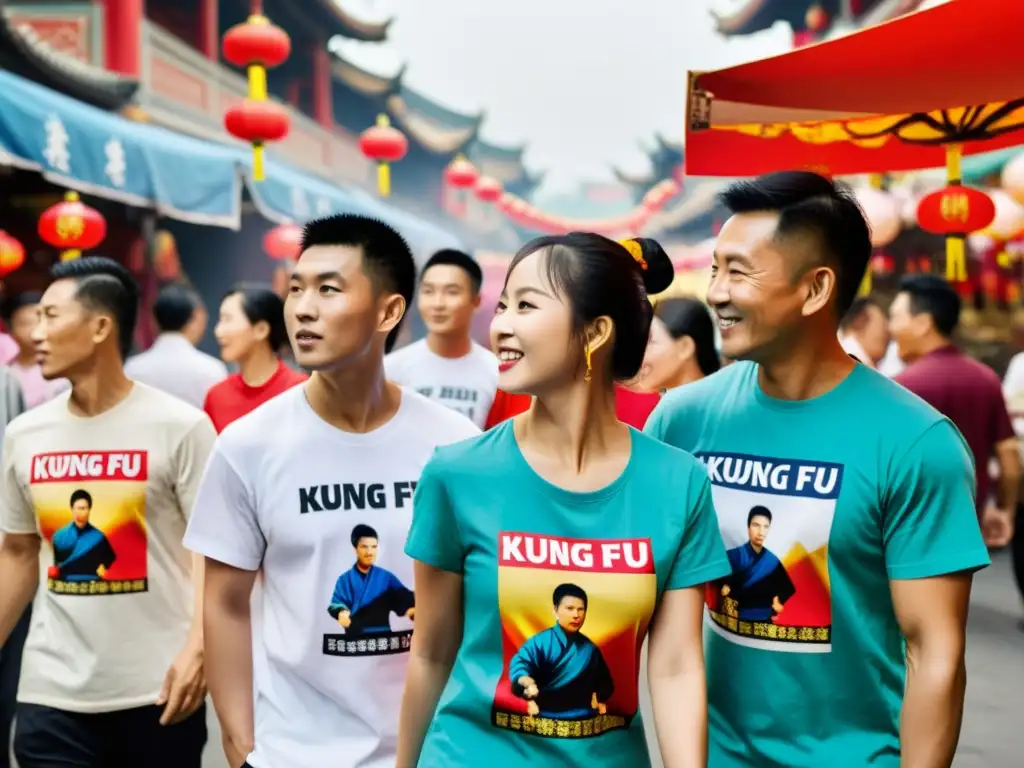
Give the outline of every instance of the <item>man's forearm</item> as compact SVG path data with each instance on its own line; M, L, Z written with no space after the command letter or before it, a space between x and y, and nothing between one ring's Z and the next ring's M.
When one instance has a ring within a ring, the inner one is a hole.
M189 642L202 647L204 640L204 633L203 629L204 621L203 607L204 603L205 559L202 555L192 554L192 578L194 593L194 604L193 615L189 635Z
M231 612L222 606L206 604L211 609L204 611L204 632L203 636L207 683L225 740L239 753L246 754L252 749L254 740L253 706L252 645L251 619L248 610L243 614Z
M706 686L704 668L700 667L674 676L649 676L649 682L655 726L660 751L665 768L702 768L707 765L708 742Z
M917 654L908 651L908 674L901 718L901 745L902 751L901 768L948 768L952 765L960 733L966 685L966 669L962 656L951 660L948 656L929 658L926 653Z
M999 482L997 487L998 495L999 507L1015 515L1020 495L1021 474L1019 470L1015 470L1008 472L1004 468L1000 474Z
M18 556L0 548L0 648L4 645L33 598L38 587L39 573L38 553L34 557Z

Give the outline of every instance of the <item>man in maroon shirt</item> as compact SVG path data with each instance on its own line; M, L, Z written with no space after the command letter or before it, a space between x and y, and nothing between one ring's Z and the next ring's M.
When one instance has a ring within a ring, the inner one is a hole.
M960 352L950 339L959 321L961 300L951 285L936 275L910 275L901 279L899 292L890 308L890 332L898 347L899 355L909 366L894 378L946 416L956 425L973 453L976 473L977 507L987 543L991 546L1006 546L1012 537L1021 471L1020 455L998 376L988 367ZM989 504L989 462L994 455L998 461L999 476L994 505Z

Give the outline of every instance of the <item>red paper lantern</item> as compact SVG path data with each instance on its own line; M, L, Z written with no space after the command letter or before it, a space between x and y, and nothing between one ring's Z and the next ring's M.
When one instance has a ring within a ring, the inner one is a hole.
M276 141L286 137L290 129L290 116L283 107L272 102L247 99L233 106L225 113L225 127L231 135L254 144L262 144L269 141Z
M222 52L226 60L236 66L244 68L254 65L260 65L267 68L274 68L285 62L291 54L291 42L288 34L261 15L253 15L244 23L238 24L227 30L222 41Z
M98 211L81 203L77 192L70 191L65 194L64 201L50 207L41 215L38 225L39 236L48 244L61 250L61 260L65 261L79 257L81 252L95 247L101 243L105 237L107 228L105 220Z
M266 233L263 239L263 248L270 258L277 260L293 260L297 258L300 252L303 231L301 227L293 224L285 224L272 229Z
M478 199L487 203L493 203L498 201L501 197L503 193L503 187L501 183L494 178L483 176L478 179L475 188L475 193Z
M408 140L402 132L391 126L387 115L382 114L378 116L376 124L362 133L360 137L360 149L366 157L378 163L378 192L384 198L390 194L390 171L389 164L399 161L405 156L408 150Z
M23 264L25 260L25 252L21 243L15 238L3 230L0 230L0 278L1 278L13 272Z
M991 198L981 190L961 185L951 185L939 190L935 191L922 198L918 205L917 216L921 229L934 234L945 235L968 234L982 229L991 223L995 216L995 206Z
M445 170L445 180L448 185L460 189L472 188L476 183L479 177L479 173L476 168L468 159L461 155L459 155L449 163Z
M253 150L253 178L257 181L264 180L264 142L281 140L287 135L290 123L288 113L282 108L268 102L268 94L266 69L278 66L287 59L292 49L289 35L262 15L260 1L254 2L254 12L245 23L233 26L224 35L222 48L225 59L239 67L246 67L248 72L249 96L243 104L232 107L225 116L225 126L229 133L252 144Z

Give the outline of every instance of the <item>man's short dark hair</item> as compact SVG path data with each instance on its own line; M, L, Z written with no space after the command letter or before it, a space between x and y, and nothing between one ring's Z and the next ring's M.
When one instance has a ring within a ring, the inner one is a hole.
M118 262L102 256L88 256L58 263L51 268L50 276L53 281L72 280L77 284L75 299L89 310L108 314L114 318L117 329L122 360L130 354L137 319L140 296L139 286L128 270Z
M370 526L365 524L357 524L353 529L351 533L351 542L353 547L357 547L360 540L364 538L371 538L375 540L379 540L378 534L376 530Z
M85 501L90 509L93 507L93 499L90 493L83 489L76 489L71 495L69 503L69 506L73 507L78 501Z
M473 257L466 253L455 249L445 249L435 252L424 266L420 276L421 281L429 269L434 266L449 265L462 269L470 278L471 288L474 295L478 294L481 288L483 279L482 269Z
M856 298L840 321L839 328L845 332L860 325L863 318L864 318L871 307L882 308L872 297L862 296Z
M389 225L379 220L354 214L339 214L311 221L304 227L301 246L301 253L314 246L349 246L362 248L364 271L378 293L383 292L397 293L404 298L407 307L411 306L416 282L415 263L411 249L401 234ZM401 320L386 338L385 351L391 351L401 327Z
M911 314L926 313L931 316L936 330L945 337L951 337L959 322L962 303L960 297L952 286L940 276L931 274L904 275L899 284L899 292L908 294Z
M559 585L554 589L552 597L554 607L558 608L563 600L568 597L580 599L583 603L585 610L588 604L587 594L582 588L575 584L569 583L564 583Z
M754 507L749 511L747 525L749 527L755 517L763 517L767 519L770 525L772 521L772 513L767 507L759 505Z
M817 239L824 262L835 270L837 278L835 305L837 316L842 318L856 297L872 252L869 227L855 197L848 187L815 173L804 171L782 171L763 175L751 180L736 181L720 194L723 203L734 214L767 211L778 212L780 216L775 235L777 240L795 235L811 235Z
M3 302L2 307L3 312L2 317L5 323L10 325L14 315L19 310L26 307L36 306L40 303L42 296L41 292L33 291L15 294Z
M201 304L198 294L193 289L181 284L174 284L163 287L160 291L153 305L153 315L160 332L177 333L182 331L192 319Z

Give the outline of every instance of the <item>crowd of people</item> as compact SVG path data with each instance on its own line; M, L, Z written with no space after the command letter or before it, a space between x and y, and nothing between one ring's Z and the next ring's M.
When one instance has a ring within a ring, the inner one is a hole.
M308 223L284 300L265 287L242 285L223 296L214 330L222 359L199 352L208 317L198 294L182 284L163 288L152 309L161 334L149 350L130 357L140 298L137 284L120 264L98 256L59 263L44 294L12 298L4 316L12 345L0 374L0 420L4 426L0 507L0 724L20 768L199 768L207 739L205 702L210 694L231 768L463 768L481 766L650 765L640 701L641 650L645 643L653 722L646 723L667 768L950 766L956 749L964 700L966 623L972 575L1013 538L1021 458L999 378L952 344L961 306L955 290L935 276L908 277L889 310L857 294L872 251L867 223L848 189L812 172L786 172L735 183L722 195L731 215L719 231L707 297L654 299L673 282L672 262L654 239L613 240L582 232L532 239L511 259L485 348L469 336L484 277L472 256L452 249L438 252L419 270L403 237L381 221L341 214ZM393 350L413 300L428 330L424 339ZM876 370L893 348L907 366L893 376Z

